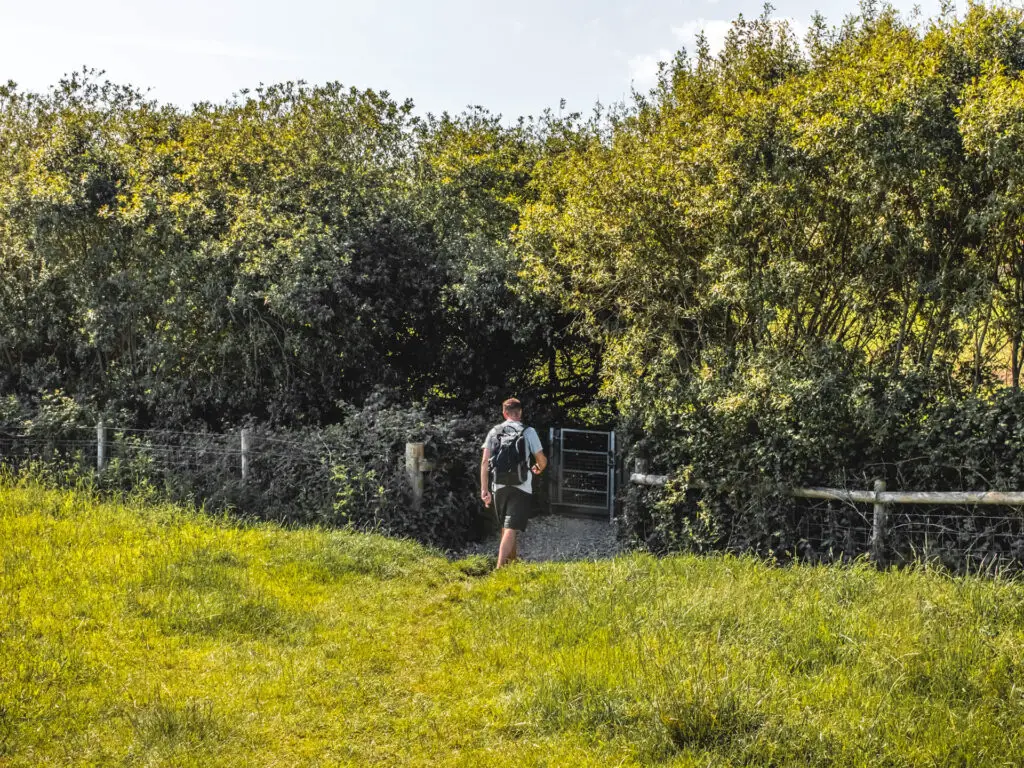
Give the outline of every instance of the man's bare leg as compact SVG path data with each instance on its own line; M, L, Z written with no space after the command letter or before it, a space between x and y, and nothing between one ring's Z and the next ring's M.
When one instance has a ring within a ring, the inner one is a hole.
M499 546L498 559L496 568L499 568L515 559L517 554L517 531L514 529L507 528L503 529L501 541Z

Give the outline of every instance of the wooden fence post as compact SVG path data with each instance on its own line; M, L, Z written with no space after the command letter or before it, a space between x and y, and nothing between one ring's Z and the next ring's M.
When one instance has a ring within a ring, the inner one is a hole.
M883 563L885 555L885 536L887 524L887 504L880 501L879 495L886 490L886 482L882 480L875 480L874 485L875 500L874 504L871 543L871 557L872 561L879 564Z
M413 508L418 511L422 504L424 485L423 473L424 443L407 443L405 456L407 477L411 487Z
M107 431L103 420L102 419L97 423L96 434L97 441L96 468L98 473L102 473L107 465L108 452L107 441Z
M248 479L249 471L249 456L251 444L251 430L247 429L242 429L240 435L241 474L241 478L244 483Z

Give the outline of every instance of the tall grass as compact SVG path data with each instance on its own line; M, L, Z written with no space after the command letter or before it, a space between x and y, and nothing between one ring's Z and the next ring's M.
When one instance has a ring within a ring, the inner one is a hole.
M598 563L517 565L492 574L484 558L455 562L411 543L345 532L246 526L169 506L99 503L86 493L7 485L0 494L0 765L246 765L662 765L1021 766L1024 753L1024 586L1000 579L956 578L926 569L880 573L866 566L776 568L751 559L629 556Z

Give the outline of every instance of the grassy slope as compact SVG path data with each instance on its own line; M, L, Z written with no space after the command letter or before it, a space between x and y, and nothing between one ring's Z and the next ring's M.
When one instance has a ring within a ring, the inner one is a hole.
M1024 751L1024 586L1003 581L949 578L930 572L878 573L868 568L771 568L749 559L633 556L595 564L519 566L483 576L483 561L448 562L412 544L347 533L239 527L169 508L93 503L87 496L26 488L0 488L0 765L635 765L1020 765Z

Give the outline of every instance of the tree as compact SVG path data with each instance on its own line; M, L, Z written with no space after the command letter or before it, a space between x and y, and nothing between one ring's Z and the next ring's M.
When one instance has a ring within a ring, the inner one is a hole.
M991 282L995 319L1010 347L1010 370L1012 387L1019 390L1024 336L1024 185L1024 81L1020 72L1009 73L1002 62L997 61L985 69L981 77L965 89L964 102L959 112L965 148L979 163L989 194L985 203L974 212L974 217L984 236L985 272Z

